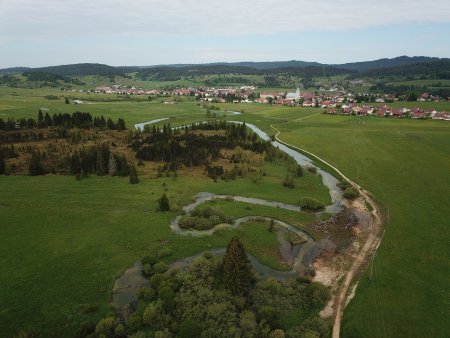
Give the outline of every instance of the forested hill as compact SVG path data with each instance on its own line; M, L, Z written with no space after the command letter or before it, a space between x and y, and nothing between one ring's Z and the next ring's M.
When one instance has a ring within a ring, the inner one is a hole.
M394 67L400 67L414 64L432 62L432 61L441 60L438 58L436 58L421 56L410 57L406 56L400 56L392 59L386 58L370 61L359 62L340 64L333 65L335 67L363 72L375 69Z
M129 70L124 67L115 67L103 64L91 63L82 63L78 64L74 64L36 68L34 68L28 71L33 72L38 72L49 73L62 76L78 76L95 75L104 76L119 75L124 75L128 72L132 71L133 69Z
M374 77L401 76L419 76L429 78L448 78L450 59L443 59L419 56L413 57L402 56L391 59L381 59L372 61L351 63L336 65L328 65L315 62L294 61L276 62L253 62L219 63L192 65L185 65L149 66L117 67L95 63L85 63L36 68L17 67L0 70L0 72L5 74L24 73L28 74L37 72L41 74L52 74L56 76L67 77L92 75L103 76L126 76L130 73L136 72L141 79L166 81L199 75L219 75L223 74L260 75L268 76L281 74L298 76L306 78L321 76L346 75Z
M450 79L450 59L437 59L429 62L413 64L401 66L389 67L369 70L358 74L359 76L363 76L375 78L388 77L420 77L420 76L432 79Z
M163 67L147 68L139 71L139 76L143 79L151 79L163 81L176 80L182 77L195 75L228 74L255 75L270 75L283 74L296 75L304 77L322 76L325 74L329 76L333 75L350 74L354 72L352 71L324 65L322 66L294 67L289 67L270 69L258 69L247 67L231 65L197 65L182 68L178 67Z

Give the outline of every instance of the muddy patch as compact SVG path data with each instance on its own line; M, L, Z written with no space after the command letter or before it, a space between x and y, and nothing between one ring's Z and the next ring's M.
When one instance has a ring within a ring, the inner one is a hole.
M140 261L136 261L130 269L126 270L124 274L116 280L113 289L113 299L112 303L119 318L123 318L124 311L128 308L136 305L138 292L142 287L150 285L149 284L148 280L143 277L142 270L142 265Z

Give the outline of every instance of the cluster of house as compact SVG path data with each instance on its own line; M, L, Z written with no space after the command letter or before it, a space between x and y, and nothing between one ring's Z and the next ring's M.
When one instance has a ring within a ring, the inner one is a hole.
M380 106L361 105L357 103L357 97L352 93L342 90L337 90L333 93L326 96L321 93L315 93L301 92L299 88L294 92L256 92L257 87L251 86L245 86L238 88L216 88L210 87L188 88L156 89L152 89L148 90L120 85L109 85L95 88L94 93L138 95L154 95L166 97L175 96L192 96L201 101L219 103L231 102L236 103L265 103L292 106L315 107L325 109L325 112L332 114L355 115L362 116L371 115L389 117L409 117L417 119L422 119L430 117L433 119L450 120L450 113L446 112L440 112L433 109L424 110L420 108L392 108L386 105ZM391 95L384 95L371 98L376 103L381 103L397 101L398 99ZM424 93L418 97L417 101L436 101L440 99L428 93ZM163 103L175 103L170 100Z
M386 105L380 106L371 106L365 105L361 106L355 103L343 104L342 106L336 105L327 106L326 113L335 114L365 116L371 115L385 117L399 117L397 118L407 117L415 119L423 119L430 118L438 120L450 120L450 112L440 112L434 109L424 109L416 107L414 108L393 108Z
M192 87L186 88L158 89L145 89L120 85L109 85L107 86L102 86L96 87L93 91L94 93L113 94L143 95L173 96L197 96L204 99L220 97L229 94L233 94L242 98L248 98L248 93L252 93L257 88L253 86L245 86L238 88L214 88L210 87L190 88Z

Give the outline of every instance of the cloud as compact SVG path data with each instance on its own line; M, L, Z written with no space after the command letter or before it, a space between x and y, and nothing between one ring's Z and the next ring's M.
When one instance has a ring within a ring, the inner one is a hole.
M47 39L64 37L68 38L87 35L111 37L116 36L144 37L199 36L226 36L268 34L272 35L288 32L329 31L338 31L396 24L450 22L450 0L436 0L432 3L423 1L389 0L379 0L375 3L370 0L315 0L286 0L280 3L266 0L253 1L231 0L226 1L208 0L172 0L168 1L150 0L135 0L131 2L120 0L75 0L71 1L49 0L2 0L0 16L0 36L19 39L39 38Z

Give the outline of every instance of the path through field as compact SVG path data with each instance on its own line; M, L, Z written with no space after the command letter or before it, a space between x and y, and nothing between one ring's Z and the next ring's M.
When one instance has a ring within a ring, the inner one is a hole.
M315 158L328 166L334 170L343 178L352 184L357 189L364 200L372 206L372 223L368 237L364 245L357 255L345 277L344 283L340 287L335 296L335 303L332 338L339 338L341 323L346 303L347 294L355 274L365 262L368 262L375 253L382 239L381 232L382 224L381 211L377 204L369 194L369 193L347 177L337 168L315 154L285 142L278 137L281 133L277 128L272 125L271 126L277 133L274 138L279 142L283 143L290 147L297 149ZM288 123L308 118L315 115L311 115L296 120L285 122Z

